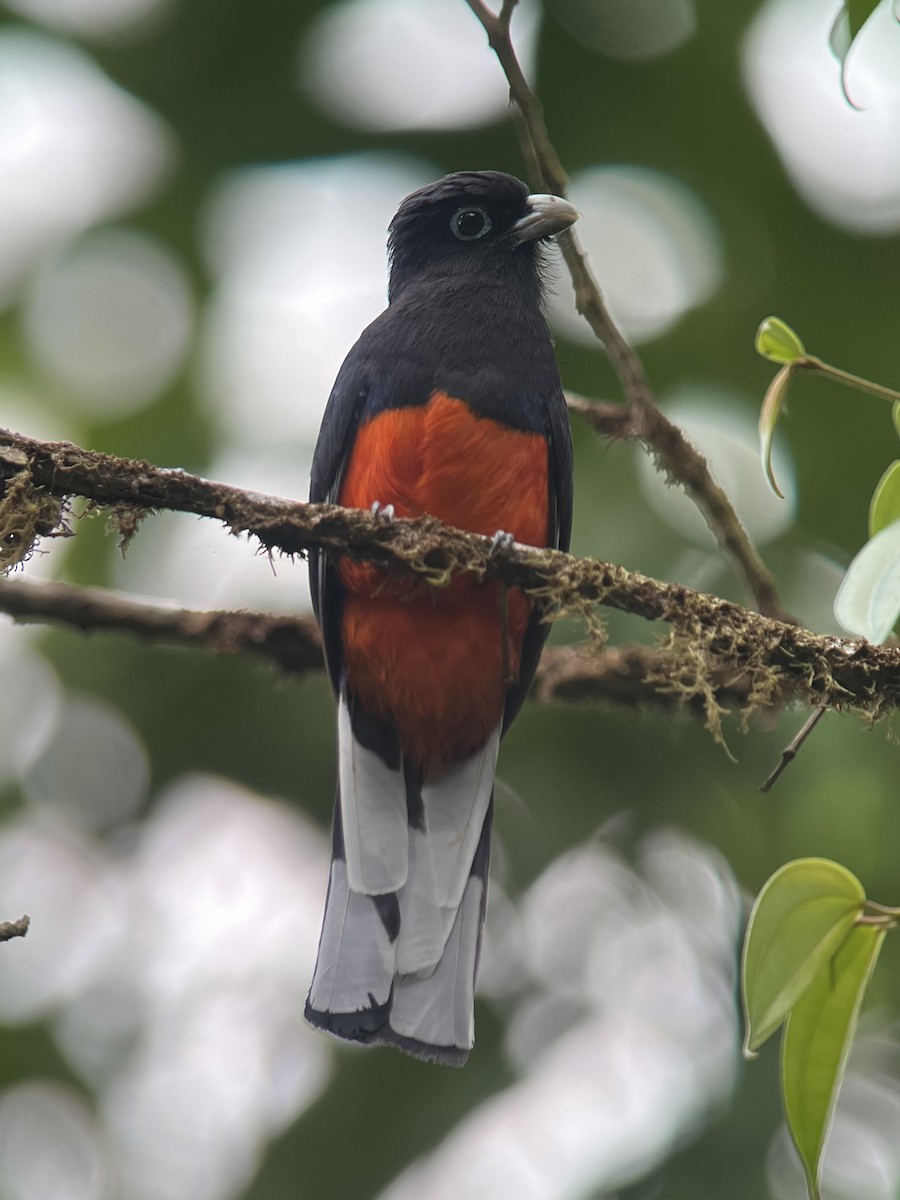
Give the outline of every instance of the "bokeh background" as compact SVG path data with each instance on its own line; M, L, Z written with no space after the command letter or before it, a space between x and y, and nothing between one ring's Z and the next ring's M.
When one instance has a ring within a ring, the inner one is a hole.
M461 1073L333 1044L301 1023L326 882L334 748L332 703L322 676L289 682L255 664L105 637L15 625L0 616L0 920L31 913L29 938L0 946L0 1200L372 1200L801 1197L803 1185L780 1122L775 1046L749 1066L741 1061L735 966L748 899L782 862L804 854L833 856L858 873L872 898L900 902L900 753L888 730L830 713L771 796L757 790L805 714L726 731L733 762L692 719L612 710L525 707L501 754L491 901L472 1059ZM464 0L8 0L0 4L0 425L302 498L317 426L336 369L361 328L384 305L386 223L406 192L452 169L521 169L499 69ZM847 104L826 38L839 0L527 0L513 25L524 67L539 86L600 280L667 408L707 453L778 578L785 604L817 631L835 630L831 604L844 567L865 539L868 495L897 449L886 405L811 379L798 383L775 463L786 501L767 493L757 459L754 418L772 370L753 354L754 328L770 312L791 321L814 353L888 384L900 382L900 30L883 4L850 55ZM42 545L24 575L103 585L179 605L301 611L309 605L303 564L259 558L250 544L186 516L149 519L123 560L101 517L79 520L77 538ZM636 446L605 445L576 422L576 550L740 599L740 591L689 503L661 482ZM877 973L831 1140L826 1195L867 1200L900 1196L900 973L890 938ZM609 364L573 311L570 286L559 268L552 307L564 384L589 396L618 397ZM612 641L653 638L658 631L615 616Z

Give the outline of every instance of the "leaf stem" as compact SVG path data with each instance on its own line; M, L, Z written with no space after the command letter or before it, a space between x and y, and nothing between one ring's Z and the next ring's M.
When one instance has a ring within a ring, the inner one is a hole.
M892 403L900 402L900 392L896 391L835 367L814 356L807 355L794 361L794 366L830 378L847 386Z
M864 913L860 920L866 924L877 924L884 925L888 929L894 929L896 925L900 924L900 908L894 908L881 904L874 900L865 900Z

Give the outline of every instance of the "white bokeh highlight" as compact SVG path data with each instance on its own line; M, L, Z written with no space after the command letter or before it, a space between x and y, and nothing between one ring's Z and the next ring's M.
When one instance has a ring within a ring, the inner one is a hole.
M779 588L786 610L798 615L804 627L817 633L843 636L844 632L834 615L834 601L845 572L843 566L834 558L820 551L801 548L789 543L785 555L769 563L779 582Z
M745 36L742 55L745 86L752 103L798 193L813 211L839 227L853 232L887 235L900 228L900 29L893 17L891 4L880 4L850 51L846 66L846 83L855 108L845 98L841 85L841 67L828 46L829 31L839 8L829 0L768 0L757 13Z
M724 259L720 233L710 213L692 190L669 175L642 167L621 165L590 168L572 176L570 197L582 215L576 228L617 321L632 342L642 342L664 334L687 312L711 299L723 280ZM556 329L568 339L596 347L596 337L574 308L569 285L561 282L550 309Z
M43 252L100 220L112 218L136 206L158 187L174 163L174 140L159 117L110 81L88 57L72 46L25 28L0 29L0 239L0 309L9 304L21 281Z
M28 913L32 922L29 935L17 948L17 953L0 959L0 1019L8 1024L38 1020L90 987L106 969L110 957L127 939L127 919L120 882L109 869L104 851L69 822L52 812L33 816L24 815L0 826L0 912Z
M19 432L27 432L28 436L46 440L65 440L78 442L79 425L73 419L74 413L68 412L64 415L49 410L45 405L45 398L34 389L26 386L18 379L0 377L0 426Z
M113 585L128 594L198 609L245 608L274 612L294 613L310 609L307 565L303 560L262 553L258 543L247 535L233 536L220 522L199 519L183 514L161 513L145 524L124 558L118 555L112 565ZM308 447L292 448L290 444L264 452L237 447L213 460L207 472L209 478L221 480L238 487L304 501L308 494L311 451Z
M20 775L20 785L25 798L36 807L54 810L61 818L90 829L104 829L136 815L146 796L149 779L149 764L146 750L135 729L117 709L88 695L69 694L62 705L52 733L42 750Z
M454 129L474 127L505 116L509 105L509 89L487 47L482 27L465 5L456 0L343 0L324 9L305 36L300 55L300 84L309 100L343 123L368 130ZM532 75L541 13L535 0L523 0L514 13L512 29L517 54L526 76Z
M62 691L57 676L45 658L28 647L29 638L7 618L0 619L0 677L9 682L0 689L0 787L30 768L50 739L55 728L62 705Z
M0 1093L0 1194L6 1200L106 1200L110 1197L105 1144L101 1128L86 1099L72 1086L51 1080L33 1080L15 1085Z
M291 811L220 780L199 776L176 785L163 797L142 833L132 872L131 962L115 964L120 978L131 976L146 1019L133 1053L105 1090L100 1103L118 1156L123 1195L131 1200L220 1200L240 1193L253 1171L263 1146L318 1095L330 1072L330 1047L301 1024L302 1007L313 965L329 855L327 839Z
M381 1200L448 1200L463 1194L470 1200L509 1195L524 1200L568 1200L607 1192L649 1171L725 1102L736 1077L738 1035L734 996L734 947L741 911L741 899L727 866L714 852L673 831L662 831L644 842L639 874L602 842L580 847L558 858L533 885L520 904L526 973L533 982L508 1030L509 1051L522 1079L478 1107L431 1153L412 1165L382 1193Z
M554 16L580 41L591 49L611 57L632 61L648 61L672 52L690 38L696 30L697 18L694 0L552 0L551 8Z
M404 196L432 179L437 172L416 160L368 155L238 171L219 185L209 204L201 231L206 259L215 283L202 330L200 377L201 393L226 435L246 448L296 441L312 446L333 381L344 357L366 325L386 307L387 289L386 237L389 223Z
M80 37L121 42L141 33L156 18L172 5L172 0L5 0L6 7L23 17L64 33Z
M67 393L67 400L86 415L121 418L149 404L170 384L179 371L188 352L193 328L193 301L183 267L155 239L136 231L116 229L93 232L69 245L45 263L37 275L24 305L23 324L26 345L38 366Z
M31 913L30 935L0 962L0 1019L26 1023L49 1015L60 1050L98 1097L97 1124L85 1136L85 1156L101 1148L100 1167L114 1182L102 1200L227 1200L240 1194L255 1171L266 1145L315 1100L327 1083L333 1065L330 1043L304 1026L301 1013L314 962L328 869L330 840L293 810L219 779L201 776L180 780L159 798L150 819L127 836L102 845L45 809L0 824L0 910ZM91 1190L75 1190L75 1175L68 1191L22 1191L20 1200L96 1200ZM48 1139L59 1122L52 1112L34 1110L34 1139ZM0 1096L0 1145L15 1125ZM23 1168L19 1179L29 1188L31 1175Z
M795 510L795 483L792 463L781 445L776 445L773 455L774 469L785 498L777 497L769 486L760 463L758 431L750 410L726 390L699 384L682 386L664 397L665 412L706 459L714 477L727 492L737 514L752 540L759 546L771 542L791 527ZM715 539L693 502L682 489L669 485L646 455L640 455L637 467L639 486L658 518L679 535L695 545L708 548L715 547Z

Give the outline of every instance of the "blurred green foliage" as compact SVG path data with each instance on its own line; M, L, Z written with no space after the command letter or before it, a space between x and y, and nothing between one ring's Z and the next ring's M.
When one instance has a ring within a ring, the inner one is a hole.
M809 209L794 188L749 102L740 67L741 40L758 6L697 0L697 32L668 56L647 62L608 58L570 36L547 3L536 78L552 136L568 172L608 162L649 167L687 184L706 203L725 247L726 277L715 297L640 350L659 396L677 387L707 385L727 389L752 424L772 372L754 353L754 331L766 312L783 313L824 356L874 380L899 380L895 290L900 252L897 232L872 237L843 231ZM769 797L757 790L805 714L790 712L741 736L734 720L725 729L735 763L691 719L599 710L545 709L525 709L501 752L498 816L506 891L518 897L552 860L602 827L629 860L646 834L673 826L721 852L749 894L791 856L829 855L861 877L867 893L888 902L900 900L895 848L900 838L898 751L884 724L869 732L854 718L831 713ZM180 155L172 178L128 223L157 237L183 263L201 305L210 285L198 245L198 223L211 189L230 168L380 149L421 156L439 173L468 167L522 171L512 127L503 122L461 131L374 133L348 128L325 116L297 87L297 45L324 4L278 0L180 0L141 38L118 45L85 41L83 47L111 79L159 113L177 135ZM326 830L333 790L333 715L324 679L285 683L253 664L52 629L40 644L67 687L102 697L131 718L149 751L154 792L184 772L212 771L299 805ZM319 1200L368 1200L514 1077L503 1051L503 1000L479 1003L477 1048L464 1072L439 1071L388 1053L340 1055L333 1080L318 1102L271 1145L242 1200L313 1194ZM799 397L784 427L796 467L797 519L764 553L782 580L788 605L797 605L812 552L845 566L866 538L867 507L891 438L884 408L811 377L794 382ZM740 1072L736 1092L651 1167L649 1177L617 1189L620 1198L757 1200L767 1194L766 1162L780 1119L774 1055ZM577 427L575 551L613 557L636 569L693 582L688 551L662 523L636 484L637 447L604 444ZM85 445L203 472L217 449L214 422L195 400L194 361L169 389L134 417L80 421ZM35 1075L72 1078L44 1025L0 1031L0 1088ZM32 364L21 341L20 310L14 305L0 316L0 376L32 386L48 412L66 413L67 396ZM96 520L82 523L65 565L68 579L102 585L112 582L115 545ZM559 342L563 383L587 395L617 396L616 381L601 351ZM889 1015L900 1009L900 975L887 951L880 970L879 1001ZM740 596L723 565L706 557L702 586ZM618 618L609 623L616 642L655 633ZM308 481L298 464L295 494L303 496ZM21 802L11 788L4 796L9 813ZM6 13L0 30L22 20ZM282 563L279 575L304 568Z

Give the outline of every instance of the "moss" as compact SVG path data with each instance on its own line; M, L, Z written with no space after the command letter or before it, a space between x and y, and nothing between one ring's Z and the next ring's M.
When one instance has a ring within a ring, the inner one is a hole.
M0 573L6 573L29 559L39 538L69 534L64 522L65 506L63 500L49 495L34 485L25 455L6 447L0 460L0 557Z

